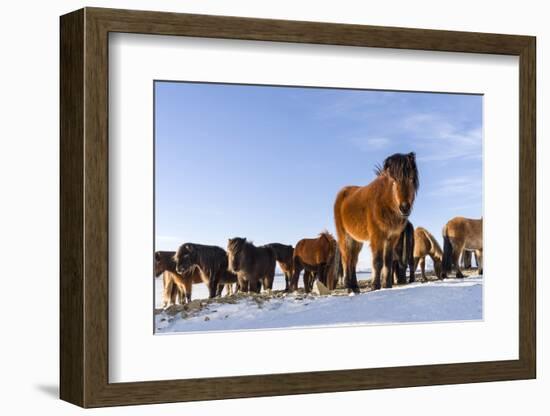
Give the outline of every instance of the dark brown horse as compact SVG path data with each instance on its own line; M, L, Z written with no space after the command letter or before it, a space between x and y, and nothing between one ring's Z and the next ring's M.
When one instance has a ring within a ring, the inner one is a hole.
M358 256L364 242L369 240L373 259L373 289L380 289L382 280L383 287L390 288L393 280L392 267L394 251L411 211L419 185L418 172L414 153L407 154L395 154L385 159L383 166L376 169L377 177L367 186L348 186L341 189L336 198L334 206L334 213L340 251L344 268L344 282L349 291L359 293L356 272Z
M466 250L475 251L479 274L483 273L483 219L472 219L461 217L456 217L447 222L443 229L444 248L443 249L443 269L442 278L446 278L453 267L456 268L456 278L463 278L464 276L460 269L459 262L461 254Z
M414 259L413 254L415 242L414 226L407 220L407 224L400 236L394 251L393 269L394 281L397 284L403 284L407 283L406 273L409 268L409 282L414 282L415 278Z
M289 289L289 284L292 277L293 263L293 256L294 248L290 245L286 245L278 243L271 243L264 246L272 249L275 254L276 260L284 274L285 278L285 290L288 291Z
M293 276L291 280L289 290L293 291L297 290L299 277L302 270L304 271L304 288L306 292L311 292L315 278L318 277L319 281L325 285L329 290L333 290L336 286L338 276L339 254L336 241L331 234L326 231L319 234L318 238L303 239L298 242L294 250L293 263Z
M236 237L228 240L227 250L228 254L228 267L230 271L236 274L238 279L239 289L244 292L254 292L258 293L261 289L262 282L265 290L272 291L276 262L276 258L274 250L268 247L257 247L243 238Z
M228 265L226 252L221 247L189 243L184 243L178 249L173 258L176 264L176 271L181 275L194 268L198 268L202 280L207 286L209 290L209 297L212 298L221 295L223 288L225 284L231 284L236 282L236 277L227 271Z

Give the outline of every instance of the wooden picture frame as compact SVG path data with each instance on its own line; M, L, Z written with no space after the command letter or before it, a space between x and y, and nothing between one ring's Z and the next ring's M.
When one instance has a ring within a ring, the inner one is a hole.
M60 398L83 407L92 407L296 394L525 379L536 378L536 165L535 118L536 104L535 87L536 41L534 37L524 36L322 23L92 8L86 8L62 16L60 20L60 46L61 88L60 95L61 173L60 314ZM111 32L288 42L509 55L519 56L520 71L519 90L520 230L519 345L519 360L347 370L125 383L108 383L108 112L108 36Z

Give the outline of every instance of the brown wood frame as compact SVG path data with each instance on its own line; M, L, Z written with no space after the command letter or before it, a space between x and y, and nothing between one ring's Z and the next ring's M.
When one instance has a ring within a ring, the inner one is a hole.
M61 159L60 272L60 398L83 407L90 407L344 391L536 378L536 145L535 140L536 112L536 38L525 36L445 31L216 16L91 8L85 8L60 17L60 58L61 73L60 107ZM519 56L520 74L519 132L520 176L519 194L520 206L519 360L298 373L126 383L108 383L108 36L109 32L117 32L357 46L511 55Z

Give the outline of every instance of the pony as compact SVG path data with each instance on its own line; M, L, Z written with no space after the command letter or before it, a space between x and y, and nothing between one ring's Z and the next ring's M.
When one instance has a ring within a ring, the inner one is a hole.
M196 268L191 268L183 274L179 274L176 270L176 263L173 258L176 252L168 251L157 251L154 255L154 274L156 278L163 274L163 307L165 308L176 303L183 304L191 301L192 287L193 284L202 282L200 271Z
M304 275L303 279L305 292L308 293L312 290L313 284L316 277L330 290L336 288L339 260L339 252L335 238L327 231L325 231L319 234L317 238L305 238L301 240L296 244L293 255L293 275L290 284L289 290L293 291L297 290L299 277L302 270L304 270Z
M279 266L283 272L285 277L285 291L289 291L289 284L292 277L293 269L293 258L294 248L290 245L286 245L278 243L271 243L263 246L270 248L274 251L276 260Z
M434 271L437 277L441 278L443 252L439 244L432 234L426 229L422 227L416 227L414 235L415 239L415 243L413 255L414 259L414 272L420 264L422 280L424 282L428 281L425 274L425 257L429 255L432 260L434 265Z
M228 240L227 248L228 256L228 269L237 275L239 289L245 293L249 291L259 293L261 289L262 282L265 290L272 291L276 262L276 256L274 250L268 247L257 247L245 238L236 237Z
M392 266L395 247L411 213L419 185L419 176L414 152L406 154L393 154L385 159L382 166L375 168L376 178L366 186L346 186L338 192L334 205L334 217L338 240L338 244L342 259L344 272L344 283L349 292L359 293L356 272L358 257L364 242L369 241L372 254L372 290L380 289L381 285L386 288L392 288Z
M226 253L221 247L189 243L184 243L178 249L172 258L176 264L176 273L183 274L196 266L199 270L201 279L206 285L209 291L209 298L213 298L221 295L224 285L234 283L238 280L236 276L228 272L228 262Z
M472 219L461 217L455 217L446 223L442 231L444 241L442 267L443 265L442 278L446 278L449 272L455 267L457 279L465 277L460 269L459 262L461 254L466 250L475 252L479 273L483 275L483 219Z
M407 268L409 268L409 282L414 282L415 278L414 259L413 254L415 243L415 233L414 226L408 220L405 228L399 237L398 242L394 250L393 271L394 284L403 284L407 283L406 274Z

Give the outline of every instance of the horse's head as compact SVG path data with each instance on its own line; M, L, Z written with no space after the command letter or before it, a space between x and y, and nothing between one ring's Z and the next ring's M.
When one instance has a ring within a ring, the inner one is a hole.
M186 243L180 246L175 254L173 258L176 264L176 271L181 274L185 273L189 269L193 266L197 264L197 255L196 250L193 244Z
M240 253L246 242L245 238L236 237L228 240L227 248L228 262L228 270L234 273L238 272L240 269Z
M164 271L169 270L173 270L173 258L174 252L161 251L157 251L154 255L154 273L155 277L159 277Z
M401 154L397 153L386 158L382 167L377 170L378 175L384 175L391 180L392 193L397 212L404 218L408 218L411 212L412 208L419 185L419 178L416 163L415 152L405 154Z

